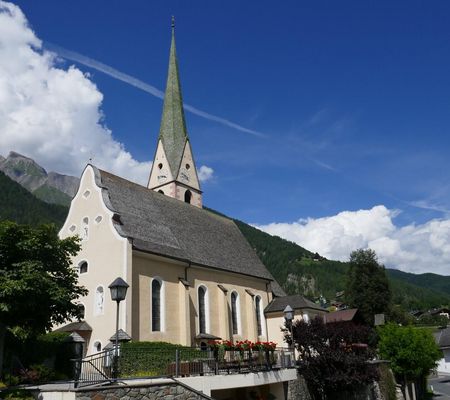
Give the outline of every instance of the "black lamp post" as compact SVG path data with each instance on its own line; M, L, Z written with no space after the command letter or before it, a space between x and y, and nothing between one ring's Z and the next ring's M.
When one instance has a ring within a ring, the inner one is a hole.
M291 339L291 346L289 347L293 348L294 341L293 336L293 332L292 328L294 316L294 311L290 305L287 305L284 310L283 312L287 328L289 329L289 331Z
M118 328L119 322L119 303L125 299L127 290L129 286L122 278L118 277L109 285L111 295L111 299L117 303L116 320L115 350L114 354L113 365L113 369L112 374L114 379L117 379L118 375L118 344L119 326Z

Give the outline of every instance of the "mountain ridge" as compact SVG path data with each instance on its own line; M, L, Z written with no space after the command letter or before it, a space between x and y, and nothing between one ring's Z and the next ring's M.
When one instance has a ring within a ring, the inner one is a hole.
M0 170L11 179L15 181L35 195L37 197L45 202L69 206L71 198L75 195L79 183L79 179L75 177L61 174L52 171L47 173L46 170L32 159L14 151L10 151L7 157L0 156Z

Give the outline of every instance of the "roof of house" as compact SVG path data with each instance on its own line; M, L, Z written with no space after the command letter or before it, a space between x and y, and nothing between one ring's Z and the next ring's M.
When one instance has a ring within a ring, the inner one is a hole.
M75 321L77 322L72 322L57 329L54 331L63 332L86 331L92 331L92 329L90 325L85 321Z
M95 174L96 184L102 188L103 199L107 207L115 214L114 218L115 226L119 234L130 239L134 249L185 261L197 265L261 278L271 281L272 292L277 296L284 296L285 293L258 257L234 222L229 219L151 190L145 187L96 168L92 166Z
M122 342L126 341L130 341L132 338L122 329L120 329L117 331L118 335L118 341ZM116 338L116 333L114 333L110 338L109 340L112 342L115 342Z
M289 296L277 297L272 300L265 309L264 312L266 313L283 311L287 305L291 306L294 310L299 309L305 309L305 308L317 310L327 312L327 310L323 308L319 305L311 301L300 295L291 295Z
M354 321L356 318L358 314L358 309L344 309L346 310L341 310L329 313L330 314L325 315L324 319L325 323L341 322L345 322Z
M450 328L446 328L444 329L440 329L437 331L433 333L436 342L441 349L448 348L450 348Z

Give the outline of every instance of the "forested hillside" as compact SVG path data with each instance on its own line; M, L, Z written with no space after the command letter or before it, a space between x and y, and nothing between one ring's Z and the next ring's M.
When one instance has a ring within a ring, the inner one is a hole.
M335 298L336 293L345 289L345 277L348 266L345 262L329 260L311 252L294 243L261 231L241 221L235 220L235 222L263 262L288 294L302 294L309 298L316 299L321 295L328 301ZM34 225L42 223L54 223L58 226L62 226L68 211L67 207L46 203L40 200L23 187L0 172L0 220L11 220L21 223ZM445 277L431 273L418 275L410 274L395 270L387 270L394 297L394 303L400 304L406 309L423 309L446 305L450 305L450 277Z
M11 220L20 223L34 225L45 223L54 223L58 226L62 226L67 214L68 208L63 206L47 203L38 199L19 184L8 177L2 172L0 172L0 220Z
M261 259L288 294L302 294L312 299L317 298L321 295L327 300L334 299L337 292L344 290L345 286L345 278L348 267L348 263L324 259L316 255L292 242L268 234L240 221L234 220L242 232ZM388 268L387 273L393 294L393 301L408 310L419 309L426 309L450 304L450 278L433 274L423 274L419 275L406 273Z

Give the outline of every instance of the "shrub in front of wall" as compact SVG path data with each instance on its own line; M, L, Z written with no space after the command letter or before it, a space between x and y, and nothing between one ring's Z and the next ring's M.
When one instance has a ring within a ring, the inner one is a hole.
M129 342L121 345L120 352L119 366L120 376L125 377L163 376L169 375L173 372L176 359L176 350L179 350L179 357L180 362L190 361L207 357L207 352L185 346L164 342Z

